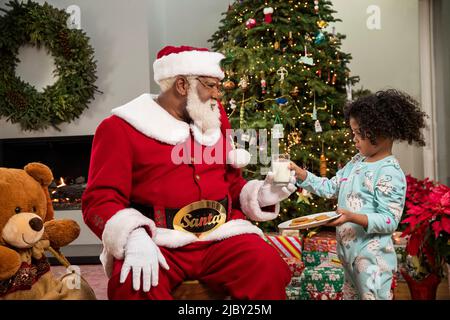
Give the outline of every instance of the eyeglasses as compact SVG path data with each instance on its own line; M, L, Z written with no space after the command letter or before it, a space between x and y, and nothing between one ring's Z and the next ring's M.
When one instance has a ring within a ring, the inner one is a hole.
M221 90L222 84L219 82L210 83L206 83L198 77L196 77L195 80L197 80L206 88L211 91L215 89L219 92L221 92Z

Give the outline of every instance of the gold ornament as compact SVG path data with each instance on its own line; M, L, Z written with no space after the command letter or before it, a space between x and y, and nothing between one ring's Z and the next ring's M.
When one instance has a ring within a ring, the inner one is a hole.
M337 122L335 118L333 116L329 121L329 122L331 126L335 126Z
M231 80L228 80L223 83L223 88L228 91L232 90L236 87L235 83Z
M328 23L326 21L322 20L318 20L317 23L318 27L322 29L328 26Z
M238 85L243 91L246 91L248 88L248 78L249 77L245 76L241 78Z
M320 174L322 177L326 177L327 173L327 163L325 155L322 153L320 157Z
M277 40L274 44L274 48L275 50L279 50L280 46L279 40L278 42Z
M296 85L293 89L293 90L290 91L290 95L295 98L296 97L298 97L299 93L299 89Z

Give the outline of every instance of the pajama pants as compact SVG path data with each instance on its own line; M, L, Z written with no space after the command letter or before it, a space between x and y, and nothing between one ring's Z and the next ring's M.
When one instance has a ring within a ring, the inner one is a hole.
M393 278L393 270L388 270L389 268L380 267L374 257L369 256L364 259L364 267L358 267L353 264L350 268L349 265L344 266L344 276L345 280L343 288L343 300L392 300L393 295L391 290Z
M143 292L141 283L141 290L135 291L132 286L132 275L131 271L123 285L119 283L120 274L123 260L114 260L113 272L108 284L108 299L150 299L167 300L172 299L171 291L184 280L197 280L207 285L213 290L226 293L234 299L246 299L273 300L286 299L285 289L291 278L291 273L287 265L272 246L266 243L260 236L253 234L245 234L231 237L220 241L200 241L179 248L171 249L160 247L161 251L170 267L169 271L159 267L159 284L155 287L151 287L150 292Z

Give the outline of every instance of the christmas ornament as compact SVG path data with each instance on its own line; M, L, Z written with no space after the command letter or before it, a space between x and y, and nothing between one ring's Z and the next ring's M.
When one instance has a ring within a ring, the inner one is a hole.
M318 133L322 132L322 128L319 120L316 120L315 123L315 132Z
M285 78L288 74L288 72L285 67L281 67L277 70L276 74L277 72L277 74L280 78L280 82L283 83Z
M338 121L334 118L333 111L333 104L331 107L331 112L330 110L331 116L331 117L329 121L329 122L331 126L335 126L337 122Z
M314 0L314 9L316 14L320 13L319 12L319 0Z
M317 22L317 26L321 29L322 29L328 26L328 23L326 21L322 20L318 20Z
M294 42L292 36L292 31L289 31L289 35L288 42L289 46L292 46L290 47L294 46Z
M314 43L317 45L318 45L324 42L325 40L325 36L322 31L320 31L315 35L315 39Z
M228 80L223 83L223 88L228 91L229 91L234 89L236 85L235 84L232 80Z
M233 99L231 99L229 103L230 104L230 108L233 110L236 109L237 105L236 106L236 101Z
M298 61L299 63L306 64L306 65L313 66L314 64L313 58L309 57L308 58L307 47L305 43L305 56L300 57L300 59Z
M281 97L279 98L278 98L275 100L277 104L281 107L287 105L288 101L286 98L282 97Z
M327 163L325 155L322 153L320 157L320 174L322 177L326 177L327 173Z
M299 93L299 89L296 85L293 90L290 91L290 95L295 98L296 97L298 97Z
M274 44L274 49L277 50L280 48L280 44L279 41L276 41Z
M316 71L316 75L317 74L320 79L322 75L322 73L321 69L320 69Z
M332 79L331 82L332 85L335 85L336 81L337 78L336 73L333 73Z
M347 77L346 80L346 87L347 101L351 101L353 100L352 95L352 85L350 81L349 81Z
M312 120L317 120L317 113L316 102L315 93L314 91L313 104L313 109L312 116Z
M251 18L247 20L245 24L247 28L247 29L251 29L255 27L256 25L256 20L253 18Z
M242 91L246 91L248 88L248 78L247 76L243 76L240 80L238 84L239 88L240 87Z
M315 103L313 107L312 118L313 120L317 120L317 109Z
M310 199L312 199L312 194L310 193L305 189L301 189L301 191L297 191L296 193L298 196L297 201L295 202L300 203L305 203L309 205L311 204L309 200Z
M335 116L331 115L331 120L330 118L329 122L331 126L335 126L337 122L337 120L333 117Z
M263 12L265 16L264 19L266 24L268 24L272 22L272 17L273 11L274 11L272 7L268 7L264 8Z
M271 131L273 140L274 139L282 139L284 136L284 128L282 124L274 124L274 125Z
M267 84L265 79L261 79L261 92L263 95L266 94L266 90Z

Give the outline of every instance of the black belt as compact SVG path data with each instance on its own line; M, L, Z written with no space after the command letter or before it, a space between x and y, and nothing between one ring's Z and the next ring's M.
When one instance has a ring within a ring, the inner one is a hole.
M155 207L136 203L131 201L130 207L136 209L145 216L153 220L157 227L163 227L171 229L174 229L173 220L174 222L175 215L179 212L181 208L164 208L158 209L155 215ZM227 221L228 219L228 197L226 197L218 202L225 208L227 215ZM162 221L162 217L166 218Z

